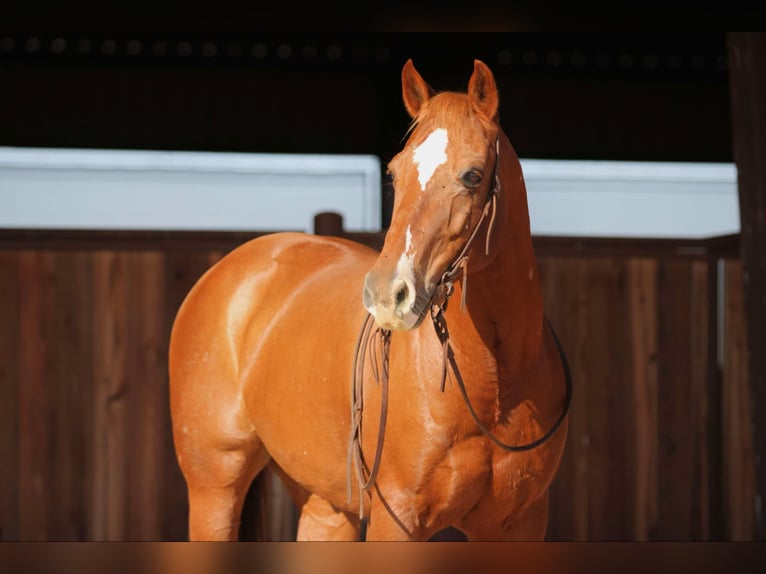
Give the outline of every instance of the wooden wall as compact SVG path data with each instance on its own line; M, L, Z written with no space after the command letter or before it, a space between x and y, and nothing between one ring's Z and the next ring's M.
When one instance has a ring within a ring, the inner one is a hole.
M719 255L707 244L584 242L538 238L537 243L548 313L568 353L574 377L574 395L568 448L553 489L549 538L553 540L665 540L750 539L752 535L752 452L749 426L741 268L731 248ZM0 540L183 540L186 535L185 489L172 447L167 392L166 357L171 324L178 306L197 278L229 249L248 238L246 234L146 235L20 233L3 231L0 239ZM248 499L242 534L247 539L287 539L293 532L295 515L271 477L266 476ZM723 270L722 314L717 313L719 264ZM717 358L717 328L723 331L721 364Z
M708 311L716 309L718 262L684 257L549 257L540 258L547 311L567 350L574 375L574 392L567 450L552 492L550 538L557 540L691 540L748 539L752 534L752 457L749 429L745 359L741 268L738 260L723 261L723 316ZM722 320L722 364L719 368L716 322Z
M212 251L200 254L153 251L81 250L67 251L41 250L0 251L0 301L2 321L0 353L0 384L3 394L0 439L3 464L0 524L3 539L36 540L155 540L182 539L185 533L184 487L173 453L168 409L166 363L169 330L174 312L190 285L218 255Z

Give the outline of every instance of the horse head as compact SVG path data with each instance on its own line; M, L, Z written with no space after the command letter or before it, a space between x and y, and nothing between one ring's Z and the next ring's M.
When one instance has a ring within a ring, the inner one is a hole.
M483 62L476 60L466 93L446 92L435 93L408 59L402 71L402 89L404 105L412 120L405 147L389 162L388 169L393 181L394 199L392 218L380 256L365 277L363 293L364 306L382 329L409 330L420 325L433 304L444 296L443 289L457 272L456 266L470 254L472 268L481 268L491 257L488 241L486 251L481 241L472 242L484 221L497 190L497 169L500 129L498 122L498 92L493 74Z

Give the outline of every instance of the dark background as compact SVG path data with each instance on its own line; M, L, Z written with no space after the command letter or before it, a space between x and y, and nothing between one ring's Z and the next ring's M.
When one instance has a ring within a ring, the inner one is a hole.
M36 26L32 16L16 15L17 26L2 30L9 20L0 20L0 145L66 147L304 153L376 154L384 165L399 149L409 121L401 101L400 70L409 57L434 89L464 90L475 57L484 60L495 72L501 95L501 121L521 158L732 162L732 145L725 32L629 32L619 33L455 32L393 33L245 32L246 24L217 23L213 16L206 29L198 22L175 23L183 32L162 30L158 22L129 31L130 17L108 32L83 24L77 32L63 16L57 28L48 16ZM385 193L382 224L387 225L391 193ZM391 25L410 22L391 16Z
M470 74L474 57L483 60L494 69L501 92L502 121L522 157L712 161L732 161L724 32L679 34L393 33L341 34L197 32L181 33L131 33L3 32L0 25L0 59L3 75L0 114L0 142L4 145L206 150L271 152L374 153L386 159L398 150L408 119L401 103L399 73L409 57L435 89L463 89Z

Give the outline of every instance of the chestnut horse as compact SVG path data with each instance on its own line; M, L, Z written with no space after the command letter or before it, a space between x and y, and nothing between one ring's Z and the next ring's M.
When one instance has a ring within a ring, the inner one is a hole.
M363 531L367 540L426 540L447 526L461 530L469 540L543 540L546 535L550 485L556 474L565 444L571 383L563 352L545 316L529 221L525 185L520 163L498 120L498 91L493 74L483 62L476 60L466 93L433 91L408 60L401 73L404 105L413 120L406 144L388 165L395 191L392 219L381 253L347 239L286 232L261 236L231 251L200 278L179 309L172 331L169 360L171 414L176 453L188 487L190 540L237 540L242 505L253 478L268 464L280 475L299 509L298 540L359 540Z

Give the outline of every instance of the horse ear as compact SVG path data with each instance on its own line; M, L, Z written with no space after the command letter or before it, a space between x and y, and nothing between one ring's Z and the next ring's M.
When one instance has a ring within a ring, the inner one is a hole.
M489 119L494 119L498 109L499 99L497 88L493 73L485 63L479 60L474 60L474 69L468 85L468 94L473 107Z
M435 94L434 90L423 79L414 66L412 59L408 59L403 68L402 73L402 87L404 104L411 118L415 118L424 104Z

